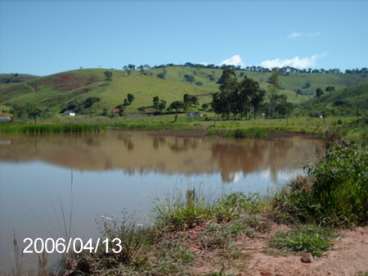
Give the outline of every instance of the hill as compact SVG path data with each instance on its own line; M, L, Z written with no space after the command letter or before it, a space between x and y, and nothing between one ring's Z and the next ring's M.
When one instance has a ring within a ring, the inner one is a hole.
M84 69L65 72L43 77L37 77L25 75L17 76L17 81L5 82L0 82L0 105L6 105L21 109L28 105L32 105L56 115L69 106L78 105L87 106L82 112L89 114L100 114L104 112L110 112L114 107L123 103L123 99L130 93L134 95L135 99L131 105L127 108L126 113L136 113L140 108L152 106L152 97L157 96L169 103L176 100L182 100L185 93L198 96L200 104L211 102L211 94L218 91L217 81L222 73L221 68L212 68L201 66L168 65L156 67L124 70L102 69ZM333 73L291 73L289 74L280 74L278 78L279 86L276 92L287 96L289 101L295 103L301 103L308 102L317 87L324 88L332 86L338 91L366 83L368 84L368 75L364 75ZM273 89L269 82L272 72L253 72L237 69L238 78L245 75L258 81L262 88L269 92ZM112 79L108 80L105 74L107 70L112 72ZM91 104L90 98L94 99Z
M13 74L0 74L0 84L13 83L17 83L22 82L36 78L38 77L36 76L25 74L21 74L15 73Z
M303 110L307 111L320 113L321 112L331 115L358 115L367 111L368 109L368 84L360 85L361 86L347 88L331 93L327 93L319 98L314 98L302 104Z

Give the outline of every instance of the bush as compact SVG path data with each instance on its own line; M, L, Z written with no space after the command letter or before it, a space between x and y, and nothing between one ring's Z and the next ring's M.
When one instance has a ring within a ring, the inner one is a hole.
M316 165L307 169L308 176L314 181L310 186L307 182L303 183L300 179L276 196L273 202L273 205L276 216L280 219L292 220L302 222L315 222L318 224L339 226L360 225L367 224L368 220L368 153L367 149L354 145L337 145L327 150L325 158Z
M331 230L311 225L305 225L289 231L287 232L279 232L275 234L270 243L271 246L278 249L297 252L306 252L310 253L314 256L321 256L323 252L327 251L331 245L331 241L334 235Z

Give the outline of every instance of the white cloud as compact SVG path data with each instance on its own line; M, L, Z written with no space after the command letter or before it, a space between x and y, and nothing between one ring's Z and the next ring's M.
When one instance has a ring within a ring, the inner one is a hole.
M302 36L302 33L298 32L293 32L289 34L288 37L288 38L293 39L298 38Z
M311 38L316 37L321 35L321 33L319 32L310 32L306 33L300 32L291 32L293 33L289 33L287 37L290 39L296 39L305 37L306 38Z
M227 65L240 66L244 66L244 64L240 55L238 54L236 54L230 57L231 58L226 59L223 61L222 61L221 65Z
M302 69L311 68L315 66L317 61L322 55L311 55L313 56L305 57L301 57L297 56L290 58L283 59L277 58L273 59L265 60L261 62L261 66L267 68L271 69L274 68L279 68L288 66L293 67L298 69Z

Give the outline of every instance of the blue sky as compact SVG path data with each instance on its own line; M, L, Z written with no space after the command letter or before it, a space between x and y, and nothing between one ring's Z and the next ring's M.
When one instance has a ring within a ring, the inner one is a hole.
M310 67L339 68L343 69L368 66L368 15L368 4L363 1L324 0L320 1L234 1L204 1L186 1L182 0L170 1L120 1L116 0L110 1L87 0L13 1L0 0L0 73L17 72L43 75L83 67L95 67L120 68L126 64L149 64L182 63L186 62L220 64L224 62L245 66L252 65L262 65L268 67L288 65L301 68Z

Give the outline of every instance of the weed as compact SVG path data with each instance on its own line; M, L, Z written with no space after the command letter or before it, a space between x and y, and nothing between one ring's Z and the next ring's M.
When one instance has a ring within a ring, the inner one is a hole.
M333 232L331 230L312 225L305 225L296 228L287 232L277 232L270 242L270 246L278 249L296 252L308 252L315 256L321 256L323 252L327 251L331 245L331 241L334 236Z

